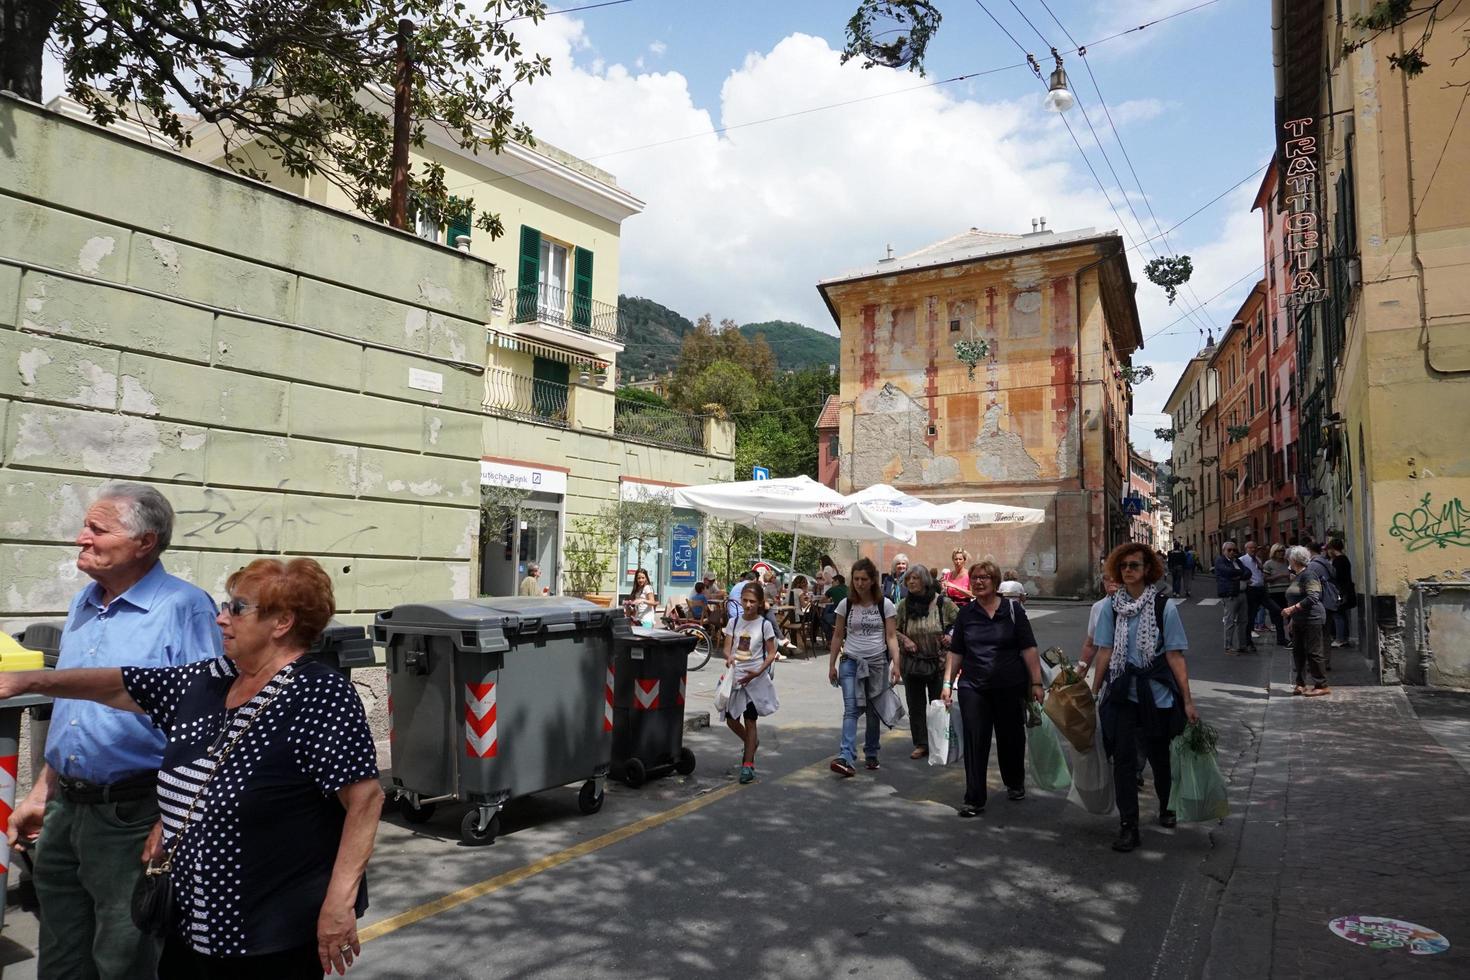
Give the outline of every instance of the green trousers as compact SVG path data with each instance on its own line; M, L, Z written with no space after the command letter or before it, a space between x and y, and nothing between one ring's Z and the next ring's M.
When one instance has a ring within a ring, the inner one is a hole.
M117 803L73 804L57 795L47 805L34 863L34 881L40 905L38 980L138 980L155 977L160 944L135 928L130 915L131 898L142 869L141 856L148 834L160 815L155 797Z

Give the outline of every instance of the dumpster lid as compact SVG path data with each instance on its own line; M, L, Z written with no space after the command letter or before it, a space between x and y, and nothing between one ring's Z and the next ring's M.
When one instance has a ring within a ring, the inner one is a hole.
M500 627L510 630L519 630L526 624L533 622L541 626L569 624L598 628L613 620L615 611L584 599L562 596L527 596L523 597L486 597L474 600L454 600L400 605L377 614L377 626L394 628L478 629Z

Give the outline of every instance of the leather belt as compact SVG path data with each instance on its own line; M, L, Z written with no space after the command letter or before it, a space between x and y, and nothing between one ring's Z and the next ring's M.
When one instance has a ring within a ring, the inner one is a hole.
M75 804L88 805L116 802L128 802L153 796L156 790L157 772L146 772L108 784L99 784L58 775L58 785L63 796L67 801Z

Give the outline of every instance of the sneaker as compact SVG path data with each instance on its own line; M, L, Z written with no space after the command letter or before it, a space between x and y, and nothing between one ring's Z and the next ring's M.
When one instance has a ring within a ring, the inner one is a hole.
M830 766L831 771L843 777L850 777L855 776L856 771L852 764L845 759L839 758L832 761Z
M870 757L865 760L865 769L869 771L876 771L880 769L880 765L879 760L875 757Z
M1007 790L1007 798L1011 801L1023 801L1027 798L1024 788L1011 788Z
M1125 853L1130 852L1140 846L1141 842L1138 829L1136 825L1124 823L1120 827L1118 836L1111 846L1114 851Z
M1334 640L1329 643L1332 648L1341 648L1347 645L1342 641Z
M1177 824L1177 818L1174 811L1165 809L1160 812L1158 820L1160 826L1166 828L1175 828Z
M753 782L755 778L755 770L753 765L741 765L738 780L739 784L747 784Z

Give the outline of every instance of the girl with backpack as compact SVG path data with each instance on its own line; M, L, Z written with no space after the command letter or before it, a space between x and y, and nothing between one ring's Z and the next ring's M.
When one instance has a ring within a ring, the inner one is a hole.
M727 727L743 741L743 755L738 781L744 784L755 780L755 756L759 743L757 718L775 713L779 704L770 670L778 657L774 627L766 616L765 592L758 584L750 583L740 593L741 616L729 621L724 630L726 637L725 660L727 671L732 671L732 689L724 711Z
M904 581L906 595L897 602L897 638L903 657L903 679L914 747L910 759L924 759L928 754L927 708L930 701L939 700L942 688L945 652L941 645L941 638L953 625L957 612L955 604L937 590L932 574L922 563L908 566Z
M861 558L851 567L851 594L837 603L829 659L829 681L843 693L844 710L838 756L829 764L832 771L843 777L855 776L857 719L866 716L864 751L865 768L870 771L879 770L880 722L892 728L903 715L902 703L891 687L901 679L903 661L896 635L896 606L881 594L879 571L871 559Z
M1105 751L1113 759L1115 794L1121 829L1112 849L1126 853L1140 846L1137 769L1140 746L1148 759L1159 804L1158 824L1169 829L1177 824L1175 814L1167 808L1171 787L1170 741L1198 718L1190 690L1184 655L1189 646L1179 615L1157 586L1165 572L1163 563L1148 546L1131 541L1115 548L1107 558L1107 573L1122 585L1101 609L1094 634L1095 654L1092 686L1098 700Z

